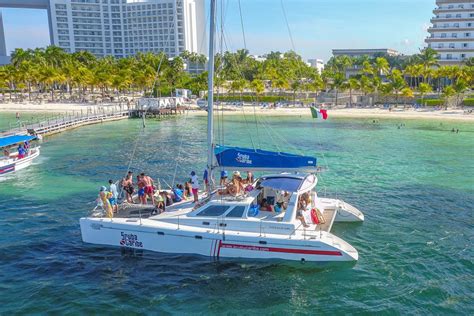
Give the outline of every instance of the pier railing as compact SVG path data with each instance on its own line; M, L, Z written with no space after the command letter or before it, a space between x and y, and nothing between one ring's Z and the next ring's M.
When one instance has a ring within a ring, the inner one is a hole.
M136 109L121 105L111 105L109 106L101 106L89 107L79 110L70 111L60 114L51 114L53 115L39 117L33 120L20 121L19 119L17 123L10 123L10 129L4 132L0 132L0 136L4 136L14 134L39 134L39 135L56 133L68 129L84 125L93 124L101 122L128 118Z

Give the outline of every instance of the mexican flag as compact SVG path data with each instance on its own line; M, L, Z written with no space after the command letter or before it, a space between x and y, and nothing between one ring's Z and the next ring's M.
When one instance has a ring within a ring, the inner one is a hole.
M314 107L312 107L310 108L311 112L313 118L319 118L325 120L328 118L327 110L323 109L318 109Z

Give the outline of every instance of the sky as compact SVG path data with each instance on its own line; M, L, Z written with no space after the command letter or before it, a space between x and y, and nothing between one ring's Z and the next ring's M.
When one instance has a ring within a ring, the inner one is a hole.
M435 7L435 0L240 0L245 38L244 43L239 10L239 0L222 0L224 4L224 32L228 51L246 47L251 54L258 55L273 51L285 51L293 49L305 58L319 58L327 61L331 56L331 50L335 48L393 48L405 54L414 54L424 47L424 38L428 36L427 29ZM30 9L2 9L5 31L7 49L8 53L15 48L30 48L43 47L50 44L47 16L46 11ZM286 12L287 24L283 12Z

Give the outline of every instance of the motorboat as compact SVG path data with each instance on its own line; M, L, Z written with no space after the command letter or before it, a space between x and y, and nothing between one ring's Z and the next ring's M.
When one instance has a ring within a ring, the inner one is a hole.
M25 168L31 165L36 158L40 155L40 146L26 148L24 153L21 153L14 147L19 144L21 145L30 142L38 138L36 136L24 135L9 135L11 136L1 137L0 140L0 148L3 152L3 155L0 159L0 176L14 172Z
M158 210L152 205L122 203L113 217L109 219L101 209L96 207L90 215L80 219L81 239L87 243L161 252L207 256L213 260L235 260L248 259L269 262L304 262L309 263L332 262L353 262L358 260L358 252L353 246L331 233L333 224L339 222L362 222L365 216L355 207L341 200L319 197L316 190L318 167L316 157L297 155L288 153L228 146L215 143L213 121L214 36L215 28L215 0L211 0L208 76L207 163L206 172L209 182L206 191L200 193L198 202L183 200L168 206L164 210ZM247 184L245 189L231 193L215 184L214 173L223 170L259 172L265 174Z

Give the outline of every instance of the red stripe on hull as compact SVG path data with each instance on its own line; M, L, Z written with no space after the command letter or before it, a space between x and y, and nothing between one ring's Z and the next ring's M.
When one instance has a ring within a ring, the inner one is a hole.
M15 166L10 165L5 167L1 169L0 170L0 174L11 172L15 170Z
M267 247L253 246L245 245L231 244L221 243L219 249L221 248L240 249L244 250L263 251L270 252L289 253L300 254L321 255L338 256L342 256L342 253L338 251L320 250L309 250L303 249L285 248Z

